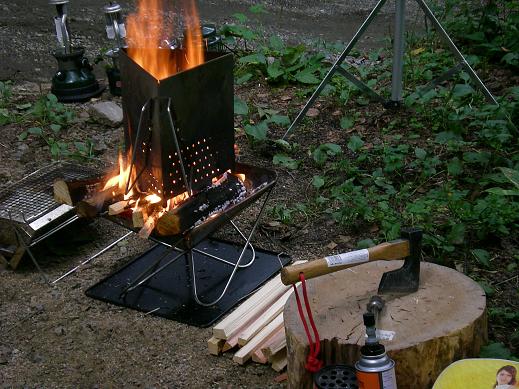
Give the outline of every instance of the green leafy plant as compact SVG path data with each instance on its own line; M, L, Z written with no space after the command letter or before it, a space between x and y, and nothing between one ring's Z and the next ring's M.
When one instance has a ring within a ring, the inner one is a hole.
M69 142L62 139L62 132L71 122L74 116L74 113L57 100L56 96L49 94L38 99L34 105L24 107L28 109L26 121L32 126L28 128L19 135L18 139L22 141L31 136L43 140L48 146L51 154L54 159L63 158L92 158L94 155L94 146L91 140Z

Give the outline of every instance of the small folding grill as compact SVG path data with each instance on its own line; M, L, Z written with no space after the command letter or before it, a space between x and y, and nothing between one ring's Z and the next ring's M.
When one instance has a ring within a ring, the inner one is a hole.
M53 182L58 179L71 180L82 179L93 176L96 171L92 169L64 162L55 162L50 165L36 171L8 187L0 193L0 248L3 255L9 259L9 267L16 268L24 253L27 252L36 266L41 270L30 249L31 248L59 230L69 225L78 219L74 208L65 204L60 205L55 202L53 196Z

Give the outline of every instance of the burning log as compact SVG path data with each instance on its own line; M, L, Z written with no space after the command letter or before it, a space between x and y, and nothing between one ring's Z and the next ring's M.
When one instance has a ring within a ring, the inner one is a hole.
M117 215L125 211L129 204L129 200L123 200L112 204L108 206L108 214L114 216L112 215Z
M80 201L90 196L98 190L102 179L101 177L95 177L90 179L67 181L60 179L56 180L53 185L53 192L55 201L61 204L65 204L73 206Z
M155 209L148 217L144 223L144 225L141 229L138 234L141 238L147 239L156 226L157 222L162 215L164 210L160 209Z
M116 187L111 187L100 191L94 194L90 197L79 201L76 205L76 210L78 215L85 218L92 218L96 216L101 212L106 209L107 205L116 202L123 200L123 195L116 192Z
M142 228L144 225L146 217L147 219L147 214L142 210L137 210L132 212L132 224L134 228Z
M176 235L184 232L193 227L200 221L238 201L246 194L246 190L243 184L239 179L232 175L228 175L224 181L205 190L191 197L179 206L165 213L158 221L156 227L157 233L164 236L171 235Z

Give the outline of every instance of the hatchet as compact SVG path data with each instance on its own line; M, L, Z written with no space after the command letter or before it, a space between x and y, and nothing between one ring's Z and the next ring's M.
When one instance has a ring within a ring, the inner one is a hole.
M330 256L305 263L284 267L281 271L281 280L286 286L298 282L300 273L304 273L305 280L352 267L367 262L379 260L392 260L406 258L401 268L384 273L379 284L378 294L403 294L415 292L419 285L422 231L418 228L407 228L401 230L401 238L397 240L383 243L369 248Z

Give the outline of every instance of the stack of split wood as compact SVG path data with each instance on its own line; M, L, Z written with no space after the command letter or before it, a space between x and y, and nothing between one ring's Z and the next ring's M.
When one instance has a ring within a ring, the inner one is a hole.
M223 352L231 351L235 353L232 361L242 365L250 360L263 364L270 363L273 369L279 372L285 368L287 363L285 331L283 317L283 308L292 291L292 286L283 286L279 274L254 293L237 308L213 328L213 335L208 341L209 352L214 355L219 355Z

